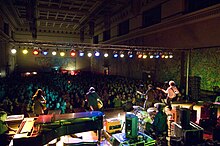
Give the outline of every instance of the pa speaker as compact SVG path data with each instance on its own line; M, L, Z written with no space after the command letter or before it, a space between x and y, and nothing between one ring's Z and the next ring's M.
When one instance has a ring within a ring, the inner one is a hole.
M131 113L126 113L126 118L125 123L126 125L125 130L126 134L126 138L136 138L138 134L138 117L135 115Z

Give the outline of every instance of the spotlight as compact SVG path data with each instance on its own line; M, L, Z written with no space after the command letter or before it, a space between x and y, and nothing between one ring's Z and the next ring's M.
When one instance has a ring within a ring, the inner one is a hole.
M108 57L108 53L104 53L104 56L105 58Z
M173 58L173 55L170 51L169 56L169 58Z
M71 50L70 53L71 56L74 57L76 56L76 51L75 50Z
M24 73L28 76L29 74L30 76L30 72L29 72Z
M160 56L159 54L161 53L155 52L154 54L154 58L158 59Z
M14 47L12 50L11 48L11 53L14 54L16 54L17 51Z
M147 55L145 53L143 56L143 59L146 59L147 57Z
M123 58L124 58L124 52L122 50L120 53L120 57Z
M90 52L88 52L87 56L90 57L92 57L92 53Z
M136 52L137 56L139 59L143 57L143 53L141 52L137 52L137 54Z
M95 51L94 55L97 57L101 56L100 55L100 52L99 51Z
M131 58L133 58L133 54L132 51L129 51L128 53L128 57Z
M144 55L140 54L139 53L138 58L142 58L142 56Z
M158 54L154 57L158 59L160 56Z
M52 55L54 56L58 53L56 51L52 51Z
M118 55L117 51L114 51L113 53L113 57L116 58L118 57Z
M60 56L63 56L61 57L65 56L65 52L63 51L61 51L60 54Z
M149 57L150 59L154 58L153 54L149 53Z
M80 57L84 56L84 51L80 50L79 51L79 55Z
M129 54L129 56L128 54L129 58L133 58L133 54Z
M39 55L39 50L38 49L34 49L32 53L34 54L32 55Z
M27 54L28 52L28 50L26 48L22 50L23 55L24 54Z
M116 58L118 57L118 54L115 54L113 55L115 59Z
M42 53L44 56L48 55L48 50L43 50Z

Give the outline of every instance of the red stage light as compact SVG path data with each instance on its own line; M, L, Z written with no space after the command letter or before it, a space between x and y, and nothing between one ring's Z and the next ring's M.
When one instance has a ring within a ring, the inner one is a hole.
M33 55L38 55L39 54L39 50L38 49L34 49L33 51Z
M75 50L71 50L70 54L72 57L76 56L76 54Z

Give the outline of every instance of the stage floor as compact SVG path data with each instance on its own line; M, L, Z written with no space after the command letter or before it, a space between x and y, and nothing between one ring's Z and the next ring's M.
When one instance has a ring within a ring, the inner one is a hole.
M116 118L120 119L122 124L125 123L125 118L126 112L125 112L121 109L108 109L104 111L104 119ZM75 134L78 136L83 138L81 139L85 141L94 140L98 140L97 134L93 131L88 131L90 132L86 132ZM111 136L110 134L106 136L106 134L102 133L102 139L100 145L101 146L111 146L109 139ZM199 124L199 122L201 111L201 104L198 104L194 106L193 109L197 111L197 119L196 123ZM73 137L65 136L65 137L55 145L59 146L63 145L64 141L69 141L71 144L71 141L74 141L74 143L76 139L71 138ZM173 103L172 106L174 109L176 106L180 106L182 108L188 108L193 104L189 103ZM204 138L207 139L212 139L212 135L209 133L204 133ZM218 106L218 111L217 115L220 116L220 106ZM125 132L125 125L122 125L123 129L122 128L122 132ZM170 137L167 137L168 143L168 145L170 145L169 142ZM167 109L165 109L168 114L169 114L169 110ZM104 124L104 131L106 127L105 126L105 121Z
M87 131L89 132L76 133L74 137L69 135L63 136L61 137L59 141L53 140L55 141L52 141L48 144L46 145L51 146L57 145L55 146L71 145L71 143L75 143L84 141L85 142L96 142L98 139L97 133L93 131ZM105 123L106 125L105 120L108 119L112 118L116 118L120 119L121 122L123 127L122 132L125 132L125 125L122 124L125 124L125 118L126 112L123 111L123 109L108 109L104 111L104 128L102 129L106 130ZM109 134L106 135L105 131L104 133L103 131L101 141L99 145L102 146L111 146L110 142L109 138L110 140L111 135ZM197 119L196 123L198 124L199 122L201 111L201 106L200 104L193 106L193 109L197 111ZM189 103L173 103L172 106L174 108L177 106L179 106L183 108L188 108L193 104ZM218 111L217 115L220 116L220 107L218 104ZM211 138L212 138L212 135L208 134L210 135L206 135L206 137ZM169 110L167 109L165 109L168 114L169 114ZM169 136L168 139L169 141Z

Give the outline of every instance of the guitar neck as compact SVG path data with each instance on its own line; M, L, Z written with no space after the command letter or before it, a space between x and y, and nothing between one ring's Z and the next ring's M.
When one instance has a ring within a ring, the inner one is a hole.
M136 91L137 93L142 95L143 93L139 91Z

